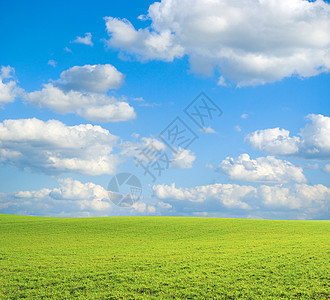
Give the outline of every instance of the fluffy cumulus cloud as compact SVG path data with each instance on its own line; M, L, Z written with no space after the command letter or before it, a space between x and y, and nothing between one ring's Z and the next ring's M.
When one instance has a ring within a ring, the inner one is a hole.
M299 136L290 136L290 132L288 130L277 128L261 130L256 131L248 135L246 139L254 148L271 155L295 156L309 159L330 160L330 117L327 116L311 114L306 117L312 122L308 124L300 131Z
M133 214L141 214L143 215L148 214L154 214L156 211L156 207L152 205L147 205L146 203L142 202L135 202L132 206L130 212L131 216Z
M135 55L142 60L157 59L167 61L172 61L185 55L189 57L191 68L194 72L211 75L215 69L220 73L220 81L225 83L225 78L241 86L262 84L279 80L285 77L296 76L307 77L330 71L330 4L321 0L316 1L296 0L289 1L283 0L259 0L237 1L225 0L219 1L197 0L164 0L153 3L149 8L148 15L141 19L150 19L151 26L137 30L128 20L109 17L105 18L107 31L110 36L107 45L121 50L129 54Z
M120 19L109 17L105 17L107 32L111 35L111 39L107 43L108 46L118 48L137 55L141 60L158 59L166 61L171 61L176 57L182 57L184 54L184 48L175 42L175 35L168 29L162 30L161 32L151 31L148 29L141 29L137 31L129 21L125 19Z
M282 207L292 209L311 208L315 206L321 210L327 207L329 203L330 199L330 188L324 186L320 184L312 186L305 184L296 184L288 187L278 186L269 186L263 185L258 188L257 192L259 197L262 201L265 206L270 207Z
M177 153L173 152L173 157L171 161L171 167L174 168L182 169L191 168L193 167L193 162L195 161L196 157L194 153L191 150L187 149L179 149Z
M89 92L106 92L110 89L117 89L121 87L124 82L124 75L120 72L113 66L109 64L103 65L93 65L75 66L61 73L60 79L55 82L57 86L64 90L75 90Z
M15 99L17 97L22 93L22 89L17 86L17 81L14 76L15 72L14 68L13 68L9 66L1 66L0 75L0 108L3 104L13 102Z
M247 136L247 139L254 148L259 150L265 153L276 155L289 155L293 154L298 153L300 141L300 137L290 137L290 133L288 130L277 128L273 128L271 129L259 130L252 133Z
M250 207L248 203L241 200L244 198L249 199L255 191L253 187L228 184L218 184L203 186L199 186L191 188L177 188L174 183L170 186L166 185L157 185L153 186L153 190L155 195L158 199L177 200L186 200L192 202L198 202L202 203L208 200L217 200L219 203L228 208L234 208L249 209Z
M106 191L100 186L90 182L86 183L82 183L76 180L68 178L58 180L59 186L58 188L50 189L45 188L37 191L21 191L8 194L0 194L0 206L1 210L15 213L33 215L63 216L67 215L80 216L88 216L92 212L98 212L111 211L111 206Z
M128 103L119 101L112 97L107 99L109 104L93 106L93 105L88 107L77 109L77 114L82 115L85 119L97 122L114 122L127 121L135 118L136 114L133 107L131 107Z
M53 110L58 113L75 113L83 117L88 120L98 122L114 122L125 121L136 118L136 114L133 108L127 102L121 101L112 96L108 96L106 92L111 89L118 89L123 83L124 79L124 75L111 65L87 65L83 66L75 66L61 73L60 79L51 83L45 84L42 90L25 94L26 101L33 105L40 107L45 107Z
M303 183L307 181L303 173L303 169L295 166L290 162L278 159L272 156L255 158L253 161L248 154L242 154L235 160L234 158L228 157L219 164L218 169L230 177L230 179L235 180L253 182L262 182L281 183L294 182Z
M284 218L282 217L309 219L321 217L329 217L323 214L329 209L330 193L330 188L320 184L314 186L305 184L279 185L261 185L257 187L252 186L228 184L217 184L187 188L177 188L174 184L170 185L153 185L154 195L157 199L164 201L169 204L171 209L179 213L193 206L195 212L208 209L208 215L223 215L223 210L229 207L230 213L226 216L233 216L234 212L233 209L245 211L248 213L259 214L263 216L267 215L272 218ZM237 216L246 216L246 214L241 214ZM214 214L214 210L217 210L216 214Z
M0 123L0 162L24 169L29 169L49 174L55 174L65 172L72 172L91 175L110 174L114 173L120 160L116 155L112 154L113 147L116 145L118 138L102 127L88 124L72 126L67 126L59 121L51 120L45 122L34 118L32 119L6 120Z
M0 192L0 213L32 215L51 216L106 216L129 215L151 215L155 214L158 208L168 209L168 206L159 204L154 205L140 201L136 203L128 209L115 206L109 199L107 190L101 186L90 182L85 183L69 178L58 179L58 187L52 189L46 188L35 191L22 191L5 194Z

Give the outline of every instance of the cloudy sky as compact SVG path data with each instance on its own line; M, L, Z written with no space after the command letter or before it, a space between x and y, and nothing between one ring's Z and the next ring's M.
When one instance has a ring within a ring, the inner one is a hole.
M198 216L285 219L329 219L330 180L330 1L281 0L164 0L160 2L123 0L68 1L4 0L0 2L0 25L1 31L0 64L0 213L48 216L105 216L138 215ZM118 173L132 173L142 182L142 198L129 207L119 207L111 202L107 191L109 181Z

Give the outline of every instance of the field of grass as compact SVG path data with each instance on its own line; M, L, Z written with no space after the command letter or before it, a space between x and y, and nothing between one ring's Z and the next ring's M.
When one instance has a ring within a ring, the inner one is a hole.
M214 298L219 299L277 299L281 298L312 299L329 299L329 259L330 221L279 221L201 218L135 217L107 218L49 218L0 215L0 299L32 298L51 299L167 299L171 298L194 299Z

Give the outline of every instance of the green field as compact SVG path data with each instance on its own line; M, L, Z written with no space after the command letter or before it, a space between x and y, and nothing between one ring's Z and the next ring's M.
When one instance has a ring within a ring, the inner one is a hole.
M57 299L167 299L171 298L184 299L235 299L239 298L254 299L278 299L282 298L309 299L329 299L329 244L330 221L280 221L202 218L139 217L101 218L49 218L0 215L0 299L32 298Z

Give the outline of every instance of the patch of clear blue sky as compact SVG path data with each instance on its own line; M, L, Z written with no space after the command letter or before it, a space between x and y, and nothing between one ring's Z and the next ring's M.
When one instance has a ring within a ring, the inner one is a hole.
M225 114L211 126L220 134L204 134L191 124L201 137L189 148L197 155L194 170L168 170L156 183L170 183L175 181L178 186L190 186L208 184L215 182L228 183L228 178L204 167L207 162L216 165L228 156L236 157L242 153L249 153L252 158L265 155L253 150L244 140L245 135L258 129L278 127L288 129L294 136L306 123L305 116L311 113L329 115L330 75L325 74L307 79L288 78L276 83L255 87L238 88L217 86L217 76L203 78L190 73L187 57L168 63L155 61L142 63L132 60L122 60L118 58L118 51L106 50L102 39L108 38L105 29L104 16L126 18L137 28L144 27L149 24L136 19L139 15L146 14L149 6L153 1L17 1L1 0L0 5L0 25L1 31L0 44L0 65L9 65L14 67L21 86L28 91L38 90L51 79L56 80L62 71L76 65L110 63L126 75L124 87L112 93L118 96L126 96L137 111L138 119L126 122L99 124L124 140L130 140L133 131L143 136L155 136L177 115L184 116L182 109L201 91L205 91L222 109ZM0 175L0 186L2 192L37 189L56 186L54 179L47 176L26 171L19 171L3 165ZM91 123L78 116L72 115L59 115L46 109L35 108L18 101L8 104L0 112L0 120L36 117L43 120L57 119L68 125ZM99 176L95 177L72 174L64 174L60 177L70 176L82 181L90 181L106 186L110 176ZM327 184L328 176L319 171L306 171L309 182ZM94 47L71 43L77 36L83 36L87 32L92 32ZM130 101L135 97L142 97L149 103L155 102L161 105L154 107L139 107L138 102ZM132 171L137 170L132 161L124 164L119 170ZM57 62L56 69L47 64L50 59ZM249 118L243 119L239 116L246 112ZM241 132L235 131L235 126L240 126ZM65 47L71 48L72 53L65 51Z

